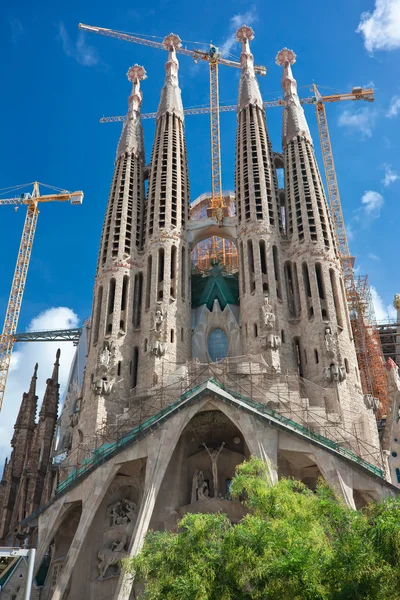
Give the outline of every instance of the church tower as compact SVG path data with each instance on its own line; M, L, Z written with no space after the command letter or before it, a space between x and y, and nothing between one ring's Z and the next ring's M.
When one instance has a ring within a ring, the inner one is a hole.
M36 385L38 365L35 366L28 393L24 393L16 422L14 426L14 434L11 441L12 451L10 460L5 467L1 484L3 488L3 496L2 507L0 504L0 541L4 541L9 532L12 516L15 506L18 493L18 489L26 459L29 454L36 426L35 422L37 407Z
M240 303L242 319L243 354L259 354L267 351L267 362L279 370L279 355L281 322L286 319L286 309L284 303L282 277L283 270L280 245L281 210L279 204L276 172L272 158L272 149L266 125L264 107L254 69L254 59L248 43L254 38L254 31L249 26L242 26L237 32L237 38L242 44L241 61L241 72L238 102L235 182L238 225L238 243L240 282Z
M132 85L127 117L118 145L115 167L104 223L100 246L94 293L92 325L86 369L80 427L87 434L94 433L102 424L112 423L128 404L130 389L134 387L139 356L138 346L143 278L140 255L143 247L143 225L145 201L144 179L145 165L145 153L140 111L142 100L140 82L147 77L143 67L135 65L126 73Z
M294 318L290 319L290 328L300 375L321 386L338 385L339 399L343 411L349 408L358 413L363 404L356 356L350 323L341 267L330 215L316 159L309 129L297 92L297 84L290 69L296 58L292 51L285 48L276 56L276 63L283 67L282 85L284 93L283 136L282 141L284 155L286 204L285 215L287 237L290 243L285 264L285 276L289 309Z
M166 377L189 358L191 345L190 316L190 256L186 230L189 208L189 189L183 108L178 79L178 62L175 49L181 45L178 35L171 34L164 39L164 45L168 52L168 60L165 66L166 74L158 109L148 188L145 240L143 264L144 272L144 284L141 323L141 342L137 386L147 388L166 381Z

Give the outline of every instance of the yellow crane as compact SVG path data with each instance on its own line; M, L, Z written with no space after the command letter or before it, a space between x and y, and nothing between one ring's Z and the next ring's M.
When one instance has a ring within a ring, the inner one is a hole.
M26 281L39 212L37 204L56 201L60 202L69 201L73 204L81 204L84 196L82 191L70 192L53 188L55 192L45 195L40 195L39 182L33 182L33 188L32 193L23 193L16 197L8 198L0 198L0 206L14 205L16 210L21 206L26 206L27 210L21 239L15 269L2 332L0 339L0 411L3 402L14 342ZM12 190L20 189L32 184L26 184ZM11 193L11 187L8 192Z
M212 192L212 205L213 213L221 215L225 207L222 192L221 158L220 153L219 89L218 76L218 68L220 64L237 68L241 68L240 62L229 60L222 57L216 46L209 44L209 51L194 49L188 49L180 47L176 48L176 52L191 57L195 62L202 61L209 62L210 88L210 106L206 112L210 112L211 140ZM82 24L79 24L79 29L130 42L164 50L168 49L165 44L151 40L114 30ZM266 68L263 66L254 66L255 72L260 75L266 75Z
M316 90L316 95L309 97L301 98L300 103L304 105L310 104L314 105L321 102L324 104L334 102L345 100L365 100L369 102L374 102L374 90L369 88L364 89L360 88L353 88L352 92L341 94L336 94L324 96L320 95L317 89ZM193 115L206 114L210 113L210 106L204 107L189 108L184 110L184 115ZM104 117L100 118L100 123L107 123L122 122L126 120L126 115ZM284 102L282 98L277 98L263 103L265 109L284 106ZM219 112L229 112L238 110L236 105L219 105ZM157 112L146 113L140 115L142 119L151 119L156 118ZM313 90L317 87L313 85Z

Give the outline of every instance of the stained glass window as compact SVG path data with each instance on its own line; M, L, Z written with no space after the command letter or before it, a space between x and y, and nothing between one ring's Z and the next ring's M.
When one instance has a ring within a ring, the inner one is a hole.
M217 328L212 330L209 336L208 341L208 351L210 358L212 362L225 358L228 354L229 343L227 335L223 329Z

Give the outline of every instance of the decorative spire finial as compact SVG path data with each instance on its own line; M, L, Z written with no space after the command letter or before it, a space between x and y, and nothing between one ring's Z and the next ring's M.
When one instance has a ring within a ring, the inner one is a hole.
M140 110L143 98L139 83L147 78L146 71L143 66L136 64L128 69L127 76L128 80L132 83L132 91L128 101L128 111L127 118L122 131L117 150L117 157L123 153L135 151L139 153L144 151L143 134L140 121Z
M178 75L179 63L176 56L176 49L181 47L181 40L179 36L171 32L168 36L166 36L163 42L164 47L168 50L168 59L165 65L166 74L165 83L162 91L158 110L157 114L157 118L168 112L176 114L183 122L184 116L180 90L178 80Z
M283 147L298 136L305 138L312 144L312 139L304 113L304 111L300 103L297 91L297 83L292 73L291 67L296 61L296 54L288 48L284 48L276 54L276 65L283 67L282 86L284 93L283 135L282 140Z
M263 104L257 80L255 75L254 64L254 57L250 50L249 40L250 41L254 39L254 32L252 28L246 25L242 25L236 32L236 40L242 43L242 50L240 58L241 68L241 76L239 85L238 112L250 105L256 105L263 109Z
M141 81L147 78L147 74L145 68L137 64L133 65L135 66L130 67L130 68L127 73L127 77L130 82L134 83L137 81Z
M240 42L242 42L246 40L251 42L254 38L254 30L250 27L246 25L243 25L237 30L236 35L236 40Z
M285 48L278 52L276 56L276 61L275 61L278 66L285 66L285 63L289 63L291 65L295 63L296 61L296 54L291 50L285 47Z

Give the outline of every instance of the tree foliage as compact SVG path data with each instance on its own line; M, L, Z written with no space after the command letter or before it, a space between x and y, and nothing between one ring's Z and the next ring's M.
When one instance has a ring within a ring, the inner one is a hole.
M267 465L255 457L238 467L232 485L231 492L233 499L245 498L244 503L249 511L239 524L233 525L224 514L188 514L180 521L178 533L166 532L149 532L140 555L125 561L124 567L145 583L141 598L148 600L374 600L400 600L400 499L387 499L380 503L374 503L359 511L350 510L322 480L314 493L300 482L292 479L281 479L275 486L269 483Z

